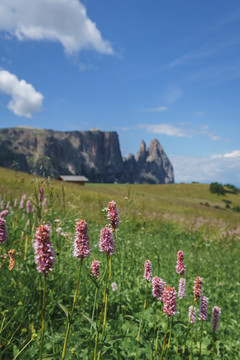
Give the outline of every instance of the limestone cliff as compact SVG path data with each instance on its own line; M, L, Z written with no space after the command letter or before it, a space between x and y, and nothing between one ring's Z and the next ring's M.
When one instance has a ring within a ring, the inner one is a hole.
M17 169L35 174L46 176L52 175L56 177L61 174L85 175L91 182L121 182L140 183L144 182L149 183L163 183L174 182L172 166L157 139L152 141L147 151L146 144L142 141L136 160L134 155L129 155L128 159L123 159L121 154L117 132L103 132L98 130L90 131L80 131L65 132L28 128L9 128L0 130L0 166Z

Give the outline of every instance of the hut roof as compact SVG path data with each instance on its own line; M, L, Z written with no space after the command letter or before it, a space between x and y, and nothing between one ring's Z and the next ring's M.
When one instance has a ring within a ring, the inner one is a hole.
M68 182L66 181L73 182L88 182L89 180L84 176L67 175L61 175L60 174L59 179Z

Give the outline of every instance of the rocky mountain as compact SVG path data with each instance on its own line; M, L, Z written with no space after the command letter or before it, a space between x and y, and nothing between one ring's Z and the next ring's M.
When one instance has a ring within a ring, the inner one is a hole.
M29 128L9 128L5 129L0 129L0 166L17 169L39 175L57 177L61 174L85 175L91 182L111 182L150 183L158 184L174 182L173 168L158 140L152 140L148 149L144 141L142 141L137 157L131 154L127 159L122 157L119 144L118 135L116 132L103 132L98 130L63 132L58 131Z

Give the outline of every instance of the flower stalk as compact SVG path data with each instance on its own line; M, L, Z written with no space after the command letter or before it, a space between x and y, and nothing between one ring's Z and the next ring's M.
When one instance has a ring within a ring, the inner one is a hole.
M82 268L82 265L83 259L81 259L79 269L77 282L74 296L72 308L70 316L68 322L67 330L66 333L65 338L62 355L62 359L65 359L67 347L68 339L70 331L70 329L72 322L74 309L77 301L79 285L80 281L80 277Z

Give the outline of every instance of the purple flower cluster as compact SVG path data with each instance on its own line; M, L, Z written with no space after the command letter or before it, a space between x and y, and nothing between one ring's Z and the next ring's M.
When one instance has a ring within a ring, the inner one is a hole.
M184 275L185 273L185 265L183 259L184 261L184 256L182 251L178 251L177 257L177 261L176 272L180 275Z
M74 244L74 250L73 255L79 259L82 260L87 257L88 257L90 253L89 242L88 229L87 224L85 220L81 220L77 222L75 230L76 230L76 234Z
M3 210L0 214L0 218L3 218L7 216L9 212L8 210Z
M207 319L208 303L208 298L206 296L202 296L201 298L200 307L199 320L201 320L206 321Z
M163 292L166 285L166 284L162 279L158 277L154 277L152 281L152 292L153 296L157 298L158 301L163 302Z
M151 262L150 260L146 260L145 263L145 270L144 277L147 281L151 281L152 279L152 269Z
M23 209L24 205L24 199L22 198L19 205L19 209Z
M99 276L100 268L100 262L96 260L94 260L91 265L91 267L92 273L96 280Z
M100 241L99 245L100 249L101 252L105 252L107 256L113 254L115 250L116 245L113 238L113 234L111 229L107 227L104 227L101 231L100 237Z
M5 220L1 217L0 218L0 244L6 243L5 242L7 239L7 235L6 224Z
M34 247L35 251L35 261L37 265L37 270L45 275L49 272L53 270L54 266L55 258L54 260L55 253L52 244L50 240L50 230L48 226L44 225L40 225L36 230Z
M185 288L186 280L185 278L181 278L179 281L179 285L178 294L179 299L183 299L185 296Z
M219 317L221 313L221 309L219 307L215 306L214 306L212 310L212 331L215 333L217 331L219 324Z
M190 306L189 309L189 319L190 323L195 323L196 321L196 308L194 306Z
M168 287L164 289L163 296L164 307L163 310L168 318L175 315L176 313L176 292L174 287L172 287L168 286Z
M116 204L114 201L110 201L108 205L108 216L107 216L110 221L110 224L113 231L114 232L116 228L118 228L119 221L118 216L118 212Z
M29 199L26 204L27 213L29 213L27 214L31 213L31 203Z

